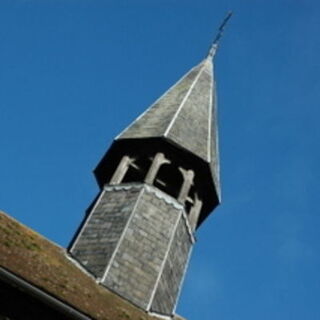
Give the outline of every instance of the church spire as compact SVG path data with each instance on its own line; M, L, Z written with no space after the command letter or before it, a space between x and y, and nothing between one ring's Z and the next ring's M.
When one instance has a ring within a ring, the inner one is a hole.
M148 170L148 161L158 152L163 153L170 160L171 165L161 171L165 175L156 178L154 182L158 188L164 190L171 195L176 196L176 184L179 179L179 167L192 170L195 174L190 192L187 196L188 207L195 205L197 196L203 202L195 223L197 228L220 202L219 164L215 84L212 60L206 58L188 72L122 132L116 138L112 146L95 170L95 174L98 182L101 187L110 180L115 169L109 164L118 162L124 155L128 155L131 159L135 159L136 173L131 173L135 176L126 175L128 181L141 181Z
M192 206L195 206L195 196L202 200L202 206L196 222L196 228L200 225L214 208L220 203L219 155L218 148L217 110L215 83L213 68L213 58L215 54L225 27L232 14L230 11L220 26L206 58L188 72L158 99L153 104L122 132L116 138L112 148L94 171L99 184L101 187L108 179L108 171L112 172L106 157L115 157L118 152L120 153L131 148L131 157L136 159L141 158L141 153L149 153L161 152L169 158L172 164L182 167L186 166L195 173L192 191L188 197ZM169 175L163 180L155 180L155 184L161 189L166 189L175 183L168 180L174 175ZM136 165L142 173L146 164ZM143 157L148 159L153 156L147 155ZM176 164L181 161L180 165Z
M90 207L69 249L72 256L103 285L148 312L171 317L174 312L191 251L195 241L194 232L220 202L219 163L215 83L212 59L215 53L225 25L232 14L228 14L227 18L223 22L206 58L188 72L116 138L112 145L98 165L94 172L101 191Z
M219 43L220 40L223 34L224 29L228 21L231 17L233 13L230 11L225 18L221 24L218 30L218 32L211 46L210 47L207 57L213 59L214 55L215 56Z

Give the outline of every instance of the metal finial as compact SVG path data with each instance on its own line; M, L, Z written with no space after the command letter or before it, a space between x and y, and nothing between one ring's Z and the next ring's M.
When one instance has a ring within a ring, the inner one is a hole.
M224 29L228 21L231 17L233 13L230 10L220 26L218 30L218 32L210 48L208 53L208 57L213 58L217 50L219 42L223 34Z

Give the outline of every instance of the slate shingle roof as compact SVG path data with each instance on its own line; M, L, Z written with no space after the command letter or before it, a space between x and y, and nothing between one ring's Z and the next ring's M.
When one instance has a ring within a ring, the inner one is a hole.
M208 57L188 72L175 84L157 100L127 128L115 139L115 140L153 138L163 138L188 151L200 158L210 165L210 169L218 196L220 199L219 165L217 126L215 83L214 79L212 58Z

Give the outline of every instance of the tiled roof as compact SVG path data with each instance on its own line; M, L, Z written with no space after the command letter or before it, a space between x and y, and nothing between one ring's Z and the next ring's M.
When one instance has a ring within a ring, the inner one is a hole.
M119 297L105 288L96 283L95 279L84 272L68 258L66 250L46 239L36 232L26 227L4 213L0 211L0 266L25 280L29 283L37 287L94 319L105 320L116 320L120 319L141 320L153 320L157 319L132 305Z

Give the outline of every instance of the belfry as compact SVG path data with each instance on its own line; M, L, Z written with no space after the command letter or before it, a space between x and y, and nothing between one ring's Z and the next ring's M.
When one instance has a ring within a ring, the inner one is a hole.
M82 223L69 247L70 254L75 259L104 286L146 311L153 313L169 316L174 313L182 282L195 239L194 235L196 230L220 201L219 164L215 83L213 69L213 62L218 42L230 13L223 23L207 57L187 73L155 102L127 128L119 134L94 171L100 192L88 210Z

